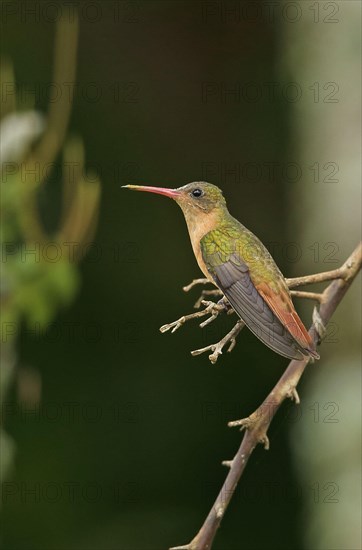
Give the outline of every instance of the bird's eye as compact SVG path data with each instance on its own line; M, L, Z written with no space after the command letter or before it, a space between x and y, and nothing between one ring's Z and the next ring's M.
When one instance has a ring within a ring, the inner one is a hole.
M203 191L201 189L197 188L193 190L191 194L192 194L193 197L198 198L202 196L203 195Z

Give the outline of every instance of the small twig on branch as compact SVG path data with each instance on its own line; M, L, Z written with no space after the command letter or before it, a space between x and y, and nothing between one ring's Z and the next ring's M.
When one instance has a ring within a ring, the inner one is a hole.
M194 279L190 284L183 287L183 291L185 292L189 292L194 286L202 284L208 284L210 283L209 279L205 278L197 278L199 279Z
M203 290L201 293L201 294L195 303L193 307L196 309L200 308L200 307L205 299L206 297L213 296L221 296L223 295L221 291L218 289L213 289L209 290Z
M295 288L301 286L317 283L329 281L344 277L347 273L347 269L344 265L337 269L325 272L305 276L294 278L286 278L286 282L289 288Z
M220 289L216 288L217 289L207 290L203 290L197 301L195 302L194 307L194 308L198 309L202 304L202 303L206 296L222 296L223 294ZM185 292L189 292L193 287L201 284L205 285L206 284L213 284L209 279L205 278L197 278L199 279L195 279L188 285L183 287L183 291Z
M180 317L179 319L173 322L161 326L159 330L163 333L171 330L172 334L177 330L186 322L192 319L200 318L205 316L211 314L210 318L200 324L201 329L202 328L214 320L215 320L219 313L230 309L230 306L228 306L226 300L221 300L217 303L209 301L202 300L202 305L206 306L205 310L200 311Z
M302 291L298 291L292 290L291 292L291 296L294 297L310 299L317 301L320 303L322 301L323 295L322 293L318 293Z
M227 351L230 352L232 351L236 344L236 338L239 333L245 325L243 321L239 319L235 325L227 335L218 342L216 344L212 344L203 348L198 349L191 352L191 356L196 356L208 351L214 352L208 356L212 364L215 364L218 358L222 353L223 348L230 343L229 347Z
M212 315L205 321L198 325L203 328L216 319L220 313L225 312L229 314L234 312L230 305L226 306L228 303L225 297L217 303L205 300L205 296L223 296L222 292L218 288L209 290L203 290L193 307L198 308L202 305L207 306L204 310L183 316L174 322L163 325L159 330L163 333L170 330L173 333L188 321L200 318L210 314ZM294 278L285 279L289 288L293 288L305 285L333 280L339 278L345 278L348 273L348 268L344 265L339 268L331 271ZM222 349L230 340L231 342L228 352L232 351L236 343L235 339L242 327L237 323L231 331L223 338L218 342L191 352L193 356L198 355L207 351L212 351L213 353L209 355L209 359L213 365L222 353ZM320 305L323 299L323 293L319 293L303 291L291 290L291 295L294 297L316 300ZM189 292L194 286L212 283L208 278L199 278L193 280L190 284L183 287L184 292Z
M230 469L223 485L204 523L195 538L187 545L175 547L169 550L210 550L216 533L247 463L254 449L259 443L263 443L265 448L269 447L267 432L274 416L285 399L292 398L299 404L299 398L296 387L309 361L309 357L301 361L292 360L284 373L262 404L248 418L228 423L229 426L241 426L245 433L240 446L232 461L223 461ZM362 248L361 243L354 251L341 268L326 273L288 280L290 286L299 286L303 284L334 280L323 292L319 311L316 315L321 326L326 326L360 269L362 261ZM309 331L313 340L316 344L321 338L314 322Z

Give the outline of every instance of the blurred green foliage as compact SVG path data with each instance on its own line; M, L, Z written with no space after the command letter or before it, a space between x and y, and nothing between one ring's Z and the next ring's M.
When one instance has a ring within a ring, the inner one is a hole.
M64 177L62 222L53 234L49 234L43 223L39 199L40 188L45 186L49 174L63 143L71 105L64 106L63 102L50 106L47 119L35 110L17 110L18 102L13 68L9 59L3 58L1 65L2 104L0 129L1 139L1 255L1 307L2 346L1 357L1 413L2 425L6 420L6 400L11 382L17 381L27 395L28 405L39 406L38 402L33 401L20 379L24 372L16 368L18 357L18 341L23 323L31 330L35 327L46 327L55 317L60 307L71 304L80 285L77 260L81 259L69 254L67 239L79 245L92 236L96 221L100 189L99 181L94 178L91 185L87 182L83 164L83 148L80 139L69 140L65 147L64 157L77 159L77 178ZM59 50L66 56L62 48L64 42L69 42L76 46L78 26L77 19L72 24L63 18L57 26L56 53L54 76L65 80L74 73L76 49L67 60L67 68L59 62ZM6 482L14 457L14 441L1 429L1 448L6 457L1 469L1 481ZM36 399L40 398L40 388L36 393ZM22 405L22 397L18 395L18 402Z

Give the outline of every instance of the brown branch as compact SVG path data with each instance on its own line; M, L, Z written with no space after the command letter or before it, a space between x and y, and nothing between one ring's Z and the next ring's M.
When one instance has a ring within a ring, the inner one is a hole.
M299 400L296 387L310 359L306 358L301 361L292 360L283 375L261 405L248 418L227 423L231 426L240 426L246 430L240 446L232 461L223 462L231 468L223 485L204 523L195 538L187 545L175 547L170 550L210 550L216 533L219 526L234 493L241 476L252 453L258 443L263 443L265 448L269 447L267 432L273 418L280 406L286 398L293 398L298 404ZM341 268L328 273L329 279L325 278L326 274L315 276L301 277L297 279L289 280L294 282L296 286L313 282L319 282L332 279L336 279L324 290L319 312L321 322L326 326L361 267L362 259L362 247L360 243ZM320 337L313 323L309 331L315 343L319 343ZM334 275L338 272L338 277Z
M223 348L228 344L230 344L227 351L230 352L232 351L236 344L236 338L239 333L243 328L245 324L240 318L233 328L218 342L197 350L191 351L191 355L194 356L199 355L208 351L214 352L208 356L212 364L215 364L218 358L222 353Z
M188 321L202 317L211 313L210 317L199 325L202 329L216 319L220 313L226 312L231 315L234 311L224 296L218 303L204 300L205 296L223 296L222 291L217 288L210 290L203 290L194 307L199 309L200 305L206 305L206 309L194 313L185 315L173 322L164 325L159 329L163 333L170 330L173 333ZM344 264L340 268L330 271L294 278L285 279L289 288L293 288L301 286L334 280L338 278L346 278L348 274L348 269ZM208 351L214 352L208 356L212 364L215 364L223 349L227 343L231 342L228 352L232 351L235 346L237 336L243 327L237 322L232 330L223 338L218 342L193 351L190 353L195 356ZM291 290L292 297L311 299L316 301L320 304L322 302L324 294L320 293L295 290ZM206 278L194 279L189 285L183 287L183 291L187 292L195 286L200 285L204 285L213 282Z
M203 290L197 301L195 302L194 307L195 309L199 309L206 297L213 296L221 296L222 298L223 294L222 291L217 288L215 289L207 290Z
M199 279L194 279L191 283L183 287L183 291L185 292L189 292L194 286L202 284L208 284L210 283L209 279L205 278L197 278Z
M225 301L220 300L218 303L202 300L201 303L206 306L204 310L196 312L191 314L185 315L181 317L175 321L161 326L159 330L163 333L171 330L172 334L177 330L186 322L192 319L200 318L210 314L212 315L209 318L200 324L200 328L204 327L214 320L215 320L219 313L229 309Z
M339 278L343 278L346 272L345 266L344 265L339 268L329 271L310 275L294 278L286 278L286 282L289 288L293 288L306 285L334 280Z
M316 301L320 303L322 301L323 297L323 293L318 293L302 291L296 291L292 290L290 293L292 297L302 298L311 299Z

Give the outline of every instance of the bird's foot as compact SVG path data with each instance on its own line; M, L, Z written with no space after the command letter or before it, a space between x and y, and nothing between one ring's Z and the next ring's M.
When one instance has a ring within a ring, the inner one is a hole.
M204 300L200 301L202 305L206 305L208 307L203 311L206 311L209 307L212 314L210 317L200 324L200 327L203 328L216 319L219 314L225 312L229 314L230 313L234 312L229 303L225 297L223 297L216 303Z
M218 306L222 307L227 314L235 313L234 312L234 310L229 302L225 296L224 296L217 302ZM220 293L222 292L220 291L219 291Z

